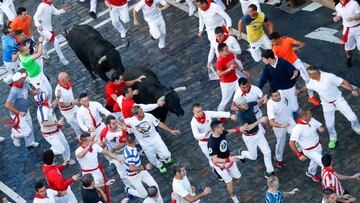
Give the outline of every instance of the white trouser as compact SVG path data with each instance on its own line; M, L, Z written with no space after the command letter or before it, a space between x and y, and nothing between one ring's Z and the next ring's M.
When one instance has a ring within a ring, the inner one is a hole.
M247 158L251 160L256 160L257 158L257 147L259 147L264 156L264 161L266 169L266 172L270 173L274 171L274 170L271 159L271 151L267 141L264 135L265 134L265 130L263 129L261 125L259 125L259 129L256 135L251 136L247 136L243 135L242 137L246 146L248 150L249 151L242 151L241 155L245 158Z
M125 164L123 163L118 162L120 161L115 160L111 160L111 164L112 162L116 167L118 173L120 177L120 178L126 187L127 186L131 186L131 184L129 180L128 179L127 172L125 166ZM119 154L116 152L112 153L119 158L124 159L124 155L123 154Z
M197 11L196 10L196 8L194 4L193 0L185 0L189 8L189 13Z
M232 178L239 179L241 176L241 174L237 166L236 162L233 162L231 167L227 169L221 169L220 167L216 166L214 166L215 169L217 173L221 176L225 183L230 183L232 180ZM232 163L227 163L226 166L227 166Z
M43 59L44 58L40 57L35 60L39 65L41 67L42 71L44 70L43 67Z
M98 167L97 169L89 172L86 172L82 171L82 175L84 175L90 173L91 173L94 178L95 185L101 185L105 184L103 175L100 169ZM87 170L92 170L90 169L84 169Z
M78 109L78 106L74 105L72 109L65 111L60 110L61 114L63 115L66 120L66 122L70 124L70 125L73 129L74 130L77 137L77 139L79 139L82 133L81 127L80 129L77 119L76 114L76 113Z
M265 49L271 49L272 47L271 43L268 37L267 37L265 33L258 41L252 42L250 44L250 51L251 55L255 62L258 62L262 60L262 57L260 48Z
M50 104L52 101L53 95L53 91L51 86L47 78L42 71L40 74L32 78L28 77L27 78L30 83L37 89L39 88L40 90L45 92L47 95L47 97Z
M3 61L4 64L6 69L9 73L13 75L15 73L20 69L20 64L18 60L14 61L16 62L7 62Z
M292 127L290 125L289 127L283 128L279 128L273 127L273 131L276 137L277 143L276 141L275 152L275 157L277 161L283 161L283 154L286 143L286 137L287 134L291 134Z
M298 71L299 69L300 75L304 81L306 85L310 80L310 78L302 61L299 58L292 64ZM313 90L309 90L307 91L309 96L310 97L314 96Z
M150 163L158 168L161 168L163 165L163 163L159 160L163 160L162 161L167 159L171 157L171 154L167 147L163 141L160 136L157 135L152 138L151 138L153 142L145 145L141 145L144 151L146 156ZM160 159L157 159L157 155L158 155Z
M213 166L213 164L209 155L208 148L207 144L209 143L207 142L200 141L198 142L201 150L208 160L209 162L209 164L212 168Z
M345 44L344 49L345 47L345 51L349 51L355 49L357 47L360 52L360 26L356 26L358 27L349 28L348 40Z
M90 12L95 12L96 14L97 0L90 0ZM80 0L80 2L84 2L86 0Z
M148 186L153 186L157 187L159 196L158 198L158 202L163 202L158 185L154 179L147 170L141 170L137 175L133 176L129 176L128 178L131 184L134 189L130 189L128 192L132 195L141 198L146 198L148 195L146 190L143 184L144 183Z
M322 154L322 147L320 143L317 147L311 150L303 150L303 154L309 159L310 159L310 163L308 169L308 173L312 175L315 175L317 171L318 166L321 166L319 167L323 168L322 161L321 162Z
M166 31L166 27L165 22L163 18L164 17L162 17L158 19L153 21L154 20L149 21L148 23L149 27L149 31L151 35L154 39L159 39L158 47L160 48L160 49L165 47Z
M210 43L214 43L216 40L216 36L214 32L215 28L214 29L210 29L206 28L208 39L210 42ZM218 25L221 26L223 25ZM215 47L217 47L216 45ZM211 44L210 45L211 47Z
M42 36L43 36L45 40L43 42L43 53L47 53L47 48L52 35L51 31L47 30L43 28L41 31L38 28L38 33ZM62 52L58 39L55 36L53 44L56 52L60 60L66 59L65 58Z
M1 2L0 5L0 25L4 25L4 18L3 14L5 13L9 21L13 21L16 17L16 12L15 7L12 0L3 0L2 4Z
M238 84L236 79L235 81L226 83L222 82L220 82L220 85L222 97L220 104L218 106L217 110L220 111L224 111L227 104L231 101L234 94L237 88L239 88Z
M96 130L90 133L91 136L95 136L95 140L97 144L98 143L99 145L100 141L100 135L103 129L106 127L104 123L102 121L101 124L95 129Z
M297 98L296 93L296 89L295 85L292 87L287 89L279 90L280 94L286 98L288 102L288 106L290 107L291 112L297 112L299 107Z
M118 6L112 5L112 8L110 12L110 17L112 21L112 24L116 30L120 33L122 38L126 36L126 31L127 31L124 24L126 24L130 22L128 6L127 2L126 4L122 6Z
M34 135L33 130L32 119L29 111L23 116L19 116L19 120L20 120L18 128L18 131L12 130L11 137L15 140L20 138L18 137L23 137L25 141L25 146L27 147L31 145L34 141ZM14 119L15 115L11 115L12 119Z
M335 129L335 111L337 110L341 112L347 119L347 120L351 122L351 126L354 131L356 132L360 132L360 126L358 118L344 98L344 97L341 96L340 98L335 100L335 102L331 103L326 102L322 102L323 111L324 115L325 122L330 136L330 140L335 141L337 141L337 133Z
M59 131L54 133L50 135L43 135L43 136L47 142L51 145L51 147L50 149L55 153L53 154L57 155L61 154L63 158L64 162L70 160L70 148L68 143L64 135L60 129Z
M69 185L66 191L66 194L64 196L60 197L55 196L54 199L55 197L55 202L58 203L78 203L78 202L73 192L72 191L70 186Z

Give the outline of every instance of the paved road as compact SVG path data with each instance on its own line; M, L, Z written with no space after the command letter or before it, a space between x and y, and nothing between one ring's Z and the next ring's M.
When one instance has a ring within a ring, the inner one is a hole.
M125 67L138 67L145 66L156 72L164 85L175 87L184 85L188 87L188 91L180 95L182 105L186 113L180 118L170 114L167 121L170 127L182 129L182 134L179 138L162 132L162 137L172 153L175 162L184 161L189 165L189 172L190 180L195 186L200 188L206 185L213 188L213 193L204 199L204 202L216 203L221 202L232 202L226 192L225 184L218 181L209 170L207 162L192 136L189 123L192 115L190 109L194 102L201 102L206 109L215 109L220 101L220 90L218 81L208 81L205 65L207 58L209 44L205 36L199 40L195 35L198 25L198 19L194 17L188 17L186 12L172 6L164 14L168 32L167 45L169 51L164 54L160 53L155 42L150 39L147 26L142 20L142 25L133 29L129 36L131 43L129 48L121 52ZM283 34L292 36L306 43L306 47L298 53L300 57L309 64L322 65L324 70L335 73L359 85L360 63L358 58L353 68L347 70L344 65L344 55L339 45L303 37L321 26L340 30L342 25L331 23L332 11L322 7L313 12L300 11L292 15L286 13L266 4L261 7L274 23L276 29ZM36 140L42 144L36 149L15 148L11 142L8 126L1 126L0 133L8 139L0 145L0 180L2 181L30 203L33 196L33 186L36 181L45 180L41 172L40 154L49 146L39 133L39 127L35 118L35 108L31 108L31 112L34 117L34 126L36 133ZM60 65L55 53L51 54L51 59L45 61L45 72L51 79L51 83L55 86L57 73L64 70L69 72L74 81L75 96L86 90L92 99L103 103L104 85L102 81L92 82L88 73L69 47L65 46L63 50L66 56L71 63L67 66ZM308 162L299 162L286 146L284 159L287 165L284 169L276 172L281 181L281 188L286 191L298 186L301 190L300 194L288 199L288 202L319 202L321 198L321 191L320 186L304 176ZM324 151L333 154L335 161L335 169L346 174L352 174L360 170L360 157L359 136L352 132L349 124L342 115L337 114L336 123L340 141L338 147L330 152L324 144ZM255 161L248 161L244 164L238 164L243 177L235 183L235 190L242 202L262 202L266 184L263 174L265 170L262 157ZM64 28L88 20L88 1L83 4L72 0L68 14L54 18L55 31L60 34ZM157 170L152 170L151 173L159 184L165 202L169 202L171 187L172 172L161 176ZM244 51L242 57L245 66L252 75L251 82L257 83L263 64L253 62L248 52ZM111 188L112 200L117 202L124 196L123 185L115 171L106 170L108 177L113 177L117 181ZM116 44L120 44L120 37L109 22L98 29L105 38ZM346 181L342 183L346 189L359 198L360 190L359 182L353 181ZM238 136L228 137L230 149L235 153L240 146L244 146L242 139ZM17 6L25 5L33 15L39 0L22 0L15 2ZM77 146L74 133L66 126L64 130L72 150L72 155ZM348 92L344 92L345 97L349 101L357 115L360 115L359 98L351 98ZM241 11L238 5L227 12L232 16L234 27L241 15ZM0 104L4 104L10 87L0 84L0 90L4 96L0 98ZM275 137L269 127L266 136L272 149L275 145ZM73 174L79 172L79 165L65 169L65 176L69 177ZM0 108L0 123L10 119L7 110ZM314 117L323 122L322 108L314 108ZM89 24L93 26L107 19L110 15L106 14ZM80 185L77 183L71 187L80 200L79 191ZM328 140L328 133L321 133L321 139L325 144ZM306 95L300 95L300 105L306 104ZM248 44L244 41L240 41L242 49L246 50ZM105 9L104 4L99 0L99 12ZM300 80L298 86L303 85Z

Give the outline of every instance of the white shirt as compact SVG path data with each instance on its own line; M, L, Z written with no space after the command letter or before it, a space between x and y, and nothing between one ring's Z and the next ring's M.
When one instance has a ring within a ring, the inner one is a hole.
M292 118L292 114L290 110L289 111L289 107L285 98L282 94L281 96L281 100L278 102L276 102L270 98L267 103L267 115L269 119L274 119L274 121L280 124L284 124L286 122L293 124L294 122Z
M33 201L33 203L56 203L55 198L57 196L58 192L54 190L50 189L46 189L47 197L48 198L37 198L35 197Z
M191 185L186 175L185 175L182 180L179 180L175 178L173 180L172 185L173 193L174 191L177 195L176 203L188 203L188 201L183 198L188 195L193 196L196 194L192 191ZM201 201L199 200L195 202L197 203Z
M319 136L317 132L317 128L318 130L322 125L320 122L313 118L311 118L311 119L308 126L308 124L296 124L292 131L292 133L290 139L291 141L295 141L296 142L300 145L302 149L306 149L315 146L319 141Z
M37 8L36 12L34 15L34 23L36 27L42 26L42 28L48 30L48 31L52 31L52 15L59 15L65 13L65 10L63 9L57 9L52 5L51 5L41 2Z
M228 47L229 51L235 54L236 55L240 55L241 53L241 49L239 44L237 40L233 36L229 36L224 42ZM214 56L215 53L218 58L219 55L218 48L217 48L219 44L216 40L210 43L210 49L208 57L208 62L210 62L213 60Z
M260 5L260 1L258 0L240 0L242 12L243 12L243 15L246 15L247 14L247 10L250 5L253 4L257 6L257 12L261 12Z
M156 138L161 138L157 131L155 127L159 125L160 121L151 114L147 113L144 113L144 117L140 122L135 116L128 118L124 120L126 124L130 126L137 139L142 146L150 144L157 140Z
M73 93L72 88L71 88L68 90L62 87L58 84L57 85L55 89L55 95L57 95L57 93L60 89L61 95L59 99L59 102L66 103L74 102L75 100ZM69 106L68 108L64 108L66 109L70 108L71 109Z
M230 112L216 111L203 111L204 115L206 119L204 123L201 123L196 120L195 116L194 115L191 121L191 127L193 135L195 139L199 140L199 141L199 145L201 143L207 144L207 142L201 142L200 140L203 139L208 139L210 136L211 129L210 125L213 119L216 118L229 118L230 116Z
M145 21L149 23L150 22L155 22L163 18L162 17L161 11L158 10L158 4L160 4L163 6L165 6L167 4L165 0L154 0L154 1L150 8L145 2L145 0L140 0L140 2L138 2L134 8L135 11L138 12L141 10L142 10L144 17Z
M245 97L248 103L251 102L258 101L263 95L263 93L260 88L256 87L258 86L251 85L250 91L248 93L244 93L241 89L240 87L236 89L233 99L234 102L237 97L241 96ZM260 111L259 105L255 105L254 108L254 110L255 114Z
M140 104L134 103L135 104L132 106L136 106L136 105L141 107L144 112L149 112L157 108L159 106L156 104ZM122 105L124 98L124 96L122 95L118 97L116 102L118 103L118 104L122 111L123 107Z
M76 158L79 163L81 169L85 170L89 170L97 168L99 166L98 157L98 153L102 153L103 149L97 144L96 143L92 145L93 152L88 151L85 155L84 157L80 158L77 157L77 153L78 155L84 148L83 149L80 145L75 151L75 154Z
M51 107L43 106L39 106L37 110L37 118L41 128L41 132L52 132L57 130L59 128L56 126L44 127L44 125L42 123L46 121L49 122L56 122L57 120L56 116L52 108Z
M92 115L96 121L96 125L99 125L102 121L102 117L101 119L100 113L104 114L106 116L111 115L111 112L110 112L106 109L99 103L94 101L90 101L89 104L89 108L85 108L84 106L80 106L78 110L77 111L77 120L81 129L86 132L88 132L89 128L95 127L94 126L93 121L90 115L89 110L90 109Z
M343 79L331 73L329 73L321 71L320 79L319 81L311 79L310 80L306 85L307 89L316 91L319 95L322 103L328 102L326 103L332 102L342 97L342 94L338 87L340 86L343 81Z
M227 28L232 26L232 21L228 14L218 5L214 3L211 3L209 9L205 11L198 9L199 21L199 30L201 33L204 29L204 24L205 26L207 31L209 32L213 32L216 27L221 26L226 24Z
M352 27L357 25L360 24L360 20L357 20L347 21L346 18L355 16L356 15L360 13L360 7L357 1L353 0L352 0L346 4L344 8L339 2L336 6L335 9L337 13L337 15L342 17L342 23L344 27Z
M125 144L126 142L126 131L124 131L120 129L118 131L114 132L110 132L110 130L106 130L106 132L105 129L101 132L101 140L105 139L105 142L108 149L111 150L118 146L121 143ZM121 149L117 150L120 151Z

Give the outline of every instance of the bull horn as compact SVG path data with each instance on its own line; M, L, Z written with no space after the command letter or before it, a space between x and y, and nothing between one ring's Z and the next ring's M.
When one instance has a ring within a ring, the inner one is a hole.
M107 60L107 58L105 54L104 56L103 56L99 59L98 64L100 64L106 60Z
M173 90L178 93L182 91L185 91L187 88L184 86L180 87L178 87Z
M114 49L117 51L121 51L120 50L128 47L129 45L129 40L126 40L128 41L124 44L120 45Z
M158 100L159 101L164 101L165 100L165 96L161 96Z

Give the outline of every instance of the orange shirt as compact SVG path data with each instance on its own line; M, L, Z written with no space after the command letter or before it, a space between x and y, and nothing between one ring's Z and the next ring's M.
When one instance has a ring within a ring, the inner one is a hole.
M32 36L30 32L31 27L32 17L29 15L28 14L25 20L24 20L19 16L15 18L11 24L11 27L13 31L18 30L23 30L24 33L27 37L32 38Z
M290 63L293 64L298 58L298 57L294 51L293 48L293 44L299 42L294 39L293 38L284 36L280 38L280 45L274 46L273 44L272 49L276 56L284 59Z

